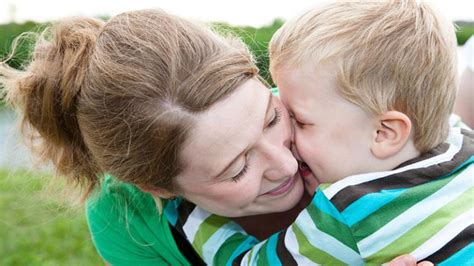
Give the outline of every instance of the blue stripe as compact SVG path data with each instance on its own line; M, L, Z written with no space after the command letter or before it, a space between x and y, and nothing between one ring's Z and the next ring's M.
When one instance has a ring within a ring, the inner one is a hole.
M397 198L401 194L407 190L406 188L401 188L402 189L383 190L373 193L367 194L355 201L346 208L342 213L348 225L351 226L358 222L367 217L379 209L392 201ZM472 164L474 161L474 156L471 156L465 161L448 174L440 178L440 179L451 176L458 171L468 165ZM333 214L332 216L337 219Z
M346 225L347 224L345 220L341 214L333 204L324 194L322 190L318 187L316 191L316 193L312 201L313 204L321 211L329 215L341 223Z
M178 218L178 208L182 201L182 198L178 198L174 200L168 200L165 207L164 208L164 214L170 223L174 226L176 225Z
M472 243L471 243L444 261L439 264L439 266L448 266L452 265L459 266L464 266L464 265L468 266L474 265L474 244Z
M389 203L395 199L407 189L403 188L402 189L382 190L378 192L367 194L355 201L347 207L341 214L346 218L347 225L351 226L355 224L373 213L382 207Z
M277 242L279 233L275 234L274 234L268 239L266 251L267 255L268 265L277 266L281 266L282 264L279 259L276 252L277 248Z
M474 156L472 156L469 158L460 165L449 174L447 175L450 175L455 172L459 171L459 170L467 165L474 163Z
M249 236L236 248L226 264L226 266L232 266L232 264L236 257L237 257L244 252L250 249L257 244L258 244L258 240L255 238L251 236Z

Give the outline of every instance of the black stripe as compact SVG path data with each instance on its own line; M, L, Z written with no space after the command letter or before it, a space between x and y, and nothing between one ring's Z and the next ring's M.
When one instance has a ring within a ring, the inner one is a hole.
M246 250L248 251L242 253L238 256L232 261L232 265L238 266L242 264L241 263L243 259L246 254L246 253L250 252L250 250Z
M454 238L435 253L426 258L422 259L432 262L436 264L440 263L456 253L474 241L474 225L470 225L462 231Z
M472 131L466 133L463 129L462 134L464 135L463 142L461 149L450 161L444 162L439 164L431 165L425 168L419 168L406 171L363 183L352 186L348 186L338 192L332 197L331 201L336 207L341 212L351 204L363 196L370 193L378 192L383 189L391 189L408 188L424 184L444 176L450 173L470 157L474 154L474 139ZM420 160L418 159L412 160L406 163L412 163L418 161L427 159L444 153L447 149L447 144L443 143L438 146L429 152L421 156ZM405 162L403 165L407 165Z
M287 266L288 265L297 265L297 263L286 247L285 244L285 237L287 230L283 231L278 234L277 245L276 249L277 255L283 265Z
M169 224L170 230L172 234L178 248L180 252L187 260L191 265L196 266L206 265L192 246L186 239L186 238L177 231L176 228Z
M184 200L183 200L179 206L177 210L178 214L178 219L176 224L175 227L178 232L184 236L187 236L184 232L183 227L185 224L188 218L192 212L196 207L196 205L188 201Z

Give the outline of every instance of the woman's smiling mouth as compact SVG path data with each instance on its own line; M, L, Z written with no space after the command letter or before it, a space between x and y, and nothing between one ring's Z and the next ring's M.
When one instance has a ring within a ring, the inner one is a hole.
M292 189L297 180L297 175L295 175L291 177L279 186L261 195L269 195L273 196L280 195Z

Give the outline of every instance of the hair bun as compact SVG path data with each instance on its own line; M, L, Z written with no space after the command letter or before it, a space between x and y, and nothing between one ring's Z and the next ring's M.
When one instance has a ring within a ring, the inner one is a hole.
M24 135L31 140L28 144L33 150L39 153L40 159L52 162L56 167L59 174L70 176L79 182L83 176L94 177L97 169L85 144L77 121L76 110L77 98L84 84L91 56L94 51L97 39L103 28L105 22L95 19L85 18L72 18L60 21L48 28L37 37L30 64L22 71L12 69L4 64L0 67L0 82L5 88L7 102L17 107L21 116L21 127ZM39 133L42 142L34 141Z
M45 54L41 56L42 48L41 44L48 41L39 42L39 50L35 48L35 55L42 57L46 60L48 64L54 68L49 71L56 69L55 73L49 73L58 76L54 77L54 81L59 81L57 85L61 95L61 109L66 112L72 111L75 99L81 88L86 74L90 57L93 51L98 37L103 27L104 22L98 20L86 18L72 18L61 22L51 29L51 42L45 46L50 48L45 50Z

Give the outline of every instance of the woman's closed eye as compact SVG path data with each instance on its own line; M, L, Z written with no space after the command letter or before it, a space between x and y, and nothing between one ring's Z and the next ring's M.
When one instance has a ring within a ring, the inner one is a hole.
M274 109L274 113L273 117L267 125L266 128L271 128L278 124L280 122L281 118L281 111L279 108L275 107ZM236 175L230 178L234 182L238 182L242 176L243 177L246 174L249 168L249 165L247 156L246 155L246 160L244 165L237 175Z
M274 126L280 122L281 118L281 110L277 107L275 107L274 110L274 115L272 120L268 123L267 128L270 128Z
M243 167L239 173L231 178L232 181L234 182L238 182L242 176L246 174L248 170L249 166L247 158Z

